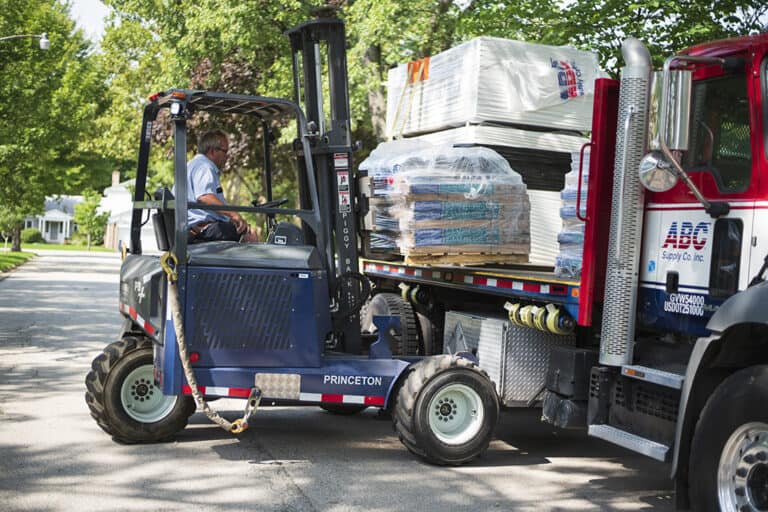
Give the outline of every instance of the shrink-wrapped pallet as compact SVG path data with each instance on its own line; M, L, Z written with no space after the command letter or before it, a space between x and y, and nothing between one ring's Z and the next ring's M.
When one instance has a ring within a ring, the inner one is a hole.
M394 224L398 227L397 245L399 252L407 257L483 254L487 262L500 261L500 256L515 256L514 261L521 262L526 261L530 250L530 206L525 185L520 175L511 169L506 160L492 150L480 147L460 148L449 146L432 146L422 142L418 148L409 141L395 141L381 145L360 167L373 179L374 195L369 204L377 240L385 235L391 238Z
M490 37L479 37L420 62L424 67L410 73L421 79L408 86L409 66L405 63L390 70L388 75L387 120L388 133L393 136L427 133L468 124L491 122L513 125L527 125L581 131L590 131L595 79L605 76L600 70L596 54L571 48L535 44Z
M560 209L560 214L562 221L562 229L558 235L559 253L556 258L555 274L561 277L573 279L580 279L581 275L584 246L584 237L585 223L581 219L585 218L588 189L589 152L585 150L581 176L581 184L579 184L579 167L580 153L574 151L571 170L565 177L565 186L561 193L562 205Z

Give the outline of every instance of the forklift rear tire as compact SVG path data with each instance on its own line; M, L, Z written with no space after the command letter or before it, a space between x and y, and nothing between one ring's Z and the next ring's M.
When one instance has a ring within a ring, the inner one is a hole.
M741 370L727 378L712 394L702 412L696 426L692 444L689 468L689 485L691 509L700 512L739 511L753 511L768 510L768 410L764 405L768 399L768 366L756 366Z
M487 374L468 359L452 355L441 355L427 358L413 365L398 393L393 415L394 428L403 444L413 453L431 463L441 465L460 465L480 456L487 449L494 432L499 412L498 396Z
M186 427L188 419L195 411L194 398L187 396L167 396L162 394L153 377L153 348L151 340L144 337L126 336L124 338L107 346L102 353L93 360L91 372L86 377L86 401L97 424L117 441L127 443L149 443L167 440Z
M369 407L365 405L344 404L330 403L320 403L320 408L332 414L337 415L354 415L359 413L363 411Z

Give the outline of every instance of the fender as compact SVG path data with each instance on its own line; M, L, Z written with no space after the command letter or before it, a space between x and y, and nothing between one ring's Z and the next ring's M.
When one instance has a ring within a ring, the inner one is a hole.
M726 300L714 314L707 324L707 329L716 333L722 333L730 327L738 324L751 323L768 324L768 315L765 310L765 306L768 300L768 280L738 293Z
M699 338L696 342L687 366L684 383L682 389L676 429L671 475L675 477L678 467L680 443L685 424L688 401L702 361L713 343L720 340L722 333L734 326L747 323L768 325L768 315L765 310L765 305L768 301L768 281L764 281L732 296L723 303L708 322L707 327L713 334L706 338Z

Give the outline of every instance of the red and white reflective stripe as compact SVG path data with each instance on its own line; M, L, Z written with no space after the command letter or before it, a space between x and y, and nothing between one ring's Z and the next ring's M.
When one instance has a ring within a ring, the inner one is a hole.
M309 393L300 393L299 400L306 402L333 403L353 404L375 406L383 406L385 403L385 397L381 396L369 396L353 395L331 394Z
M126 304L120 303L119 308L121 312L128 315L142 327L148 334L153 335L157 332L157 328L153 326L150 322L146 321L134 308Z
M208 386L198 386L198 391L202 394L208 396L214 396L238 398L248 398L250 394L250 389L246 388L232 388ZM185 395L192 395L191 386L184 384L186 385L182 385L182 393Z
M375 406L384 406L385 402L385 397L381 396L369 396L313 393L299 393L299 400L304 402L333 403L353 404ZM237 398L248 398L251 389L243 388L235 388L204 386L198 386L199 392L207 396L215 396ZM183 395L192 395L191 387L186 384L181 386Z
M557 284L545 284L533 282L466 274L458 272L441 274L441 272L431 270L380 264L366 263L363 270L370 272L382 272L394 274L401 274L428 279L440 279L451 282L497 289L508 289L533 293L552 295L568 295L568 286Z
M406 267L402 267L391 265L378 264L370 263L366 263L364 267L364 271L375 272L383 272L397 274L402 274L416 277L431 278L440 278L440 273L425 269Z

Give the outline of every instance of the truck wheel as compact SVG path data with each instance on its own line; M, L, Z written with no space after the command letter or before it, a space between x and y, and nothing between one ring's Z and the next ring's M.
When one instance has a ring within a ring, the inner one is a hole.
M720 385L709 399L696 426L691 449L689 476L690 495L692 510L705 512L754 511L768 510L768 410L764 406L768 398L768 366L758 366L742 370L729 377Z
M400 333L394 336L395 346L391 347L391 351L394 356L413 355L419 354L419 329L413 307L398 294L386 292L374 295L364 307L361 317L361 325L362 329L372 333L377 330L373 322L373 316L398 316L400 320Z
M86 390L85 398L92 416L100 427L118 441L128 443L142 443L166 440L186 426L189 416L195 412L194 398L187 396L165 396L154 383L153 370L153 349L151 340L142 337L126 336L121 340L108 345L101 354L94 359L91 370L86 378Z
M398 394L393 414L394 428L403 444L414 454L432 463L442 465L459 465L478 457L486 450L493 435L499 412L498 396L487 374L467 359L453 355L441 355L425 359L413 365Z
M368 408L368 406L362 405L338 404L336 403L324 403L320 404L320 408L332 414L339 415L352 415L357 414L363 411Z

